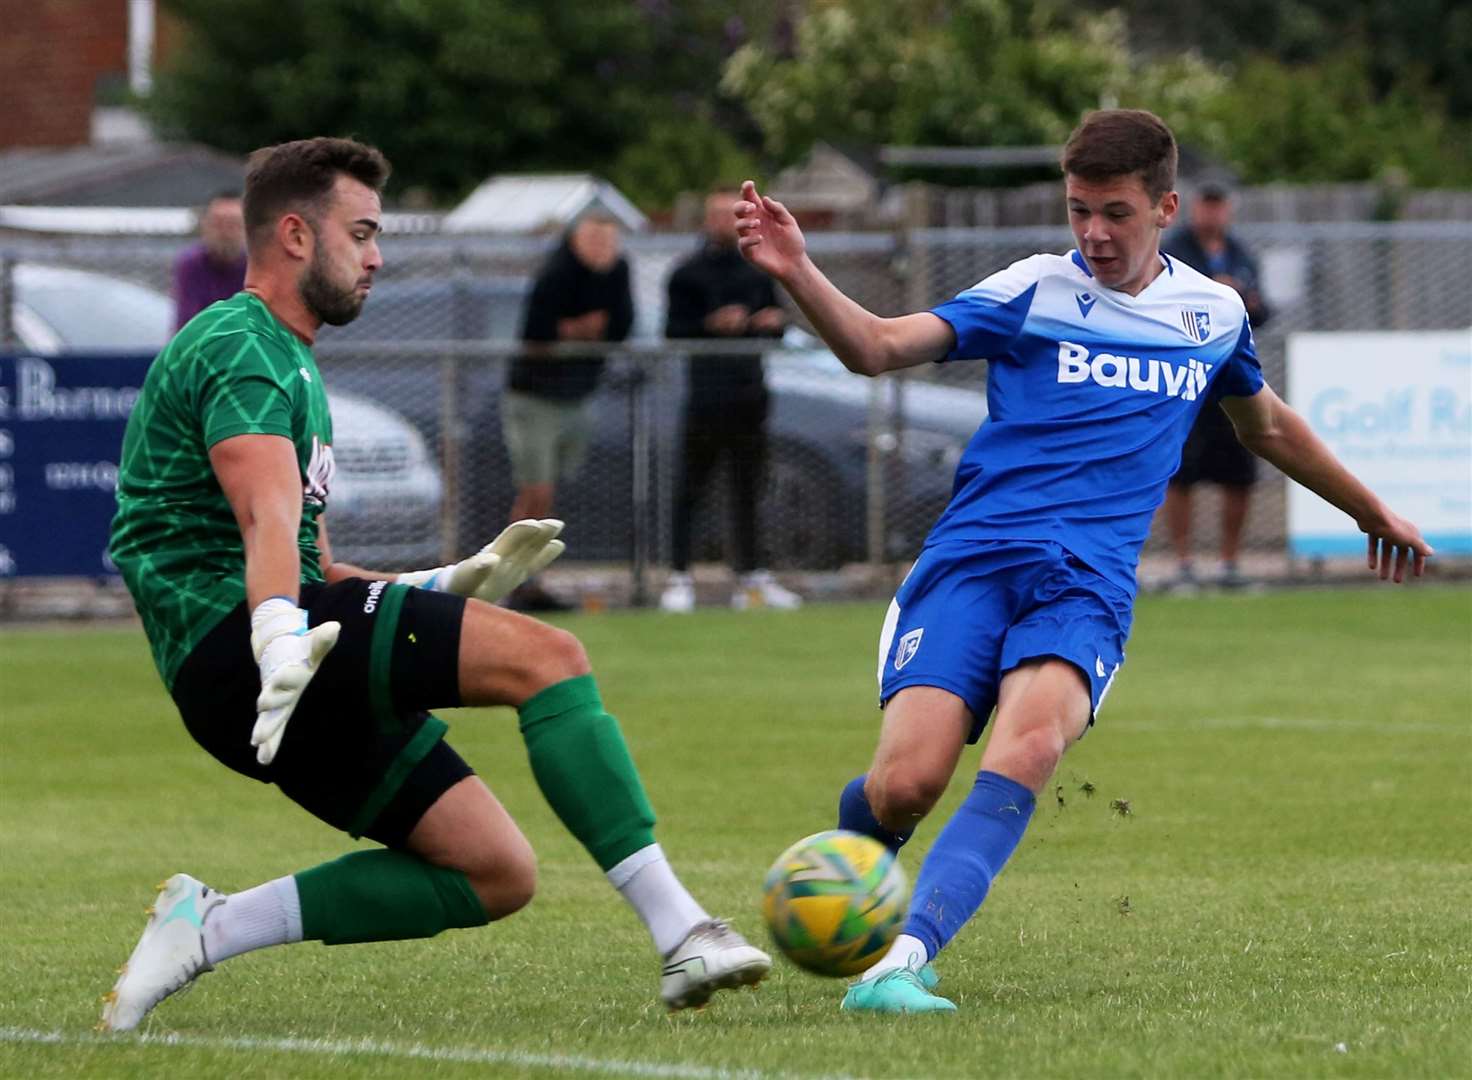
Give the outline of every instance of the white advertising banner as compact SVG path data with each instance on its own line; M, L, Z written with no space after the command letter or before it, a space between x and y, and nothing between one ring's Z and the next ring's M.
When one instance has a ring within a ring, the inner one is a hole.
M1287 398L1346 466L1397 512L1416 523L1432 547L1443 554L1472 555L1472 330L1293 334L1287 341ZM1297 484L1290 484L1288 503L1289 549L1296 556L1363 555L1366 540L1347 516Z

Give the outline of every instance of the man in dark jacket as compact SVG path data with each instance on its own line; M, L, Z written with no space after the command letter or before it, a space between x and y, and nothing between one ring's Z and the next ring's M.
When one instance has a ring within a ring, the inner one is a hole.
M567 341L616 342L626 339L634 321L629 265L620 253L621 239L619 222L604 213L589 212L578 219L538 274L526 309L522 337L527 349L512 362L502 400L502 421L516 494L510 513L512 522L534 513L538 519L551 517L556 483L577 470L586 455L591 425L589 402L606 362L602 356L574 357L552 356L548 344ZM570 606L530 581L508 598L508 605L523 610L561 610Z
M1256 469L1256 457L1241 445L1225 413L1219 407L1202 410L1183 449L1181 467L1168 486L1163 512L1178 561L1176 588L1194 588L1197 582L1191 556L1192 489L1199 482L1216 483L1222 492L1220 556L1222 565L1220 584L1232 588L1245 583L1237 561ZM1222 181L1212 178L1199 184L1191 209L1189 224L1166 236L1161 249L1200 272L1235 289L1243 299L1250 324L1256 329L1269 317L1269 311L1260 294L1257 261L1230 232L1233 208L1230 190Z
M693 510L720 459L725 456L733 490L736 540L735 568L741 576L732 606L800 607L800 598L777 583L766 570L759 569L757 506L767 453L766 426L768 402L761 354L712 354L691 356L684 420L683 455L677 467L673 513L673 573L660 600L663 610L688 613L696 603L689 569ZM787 320L770 278L747 263L739 254L732 207L739 197L734 189L712 191L706 198L702 248L681 263L668 281L667 338L779 338Z

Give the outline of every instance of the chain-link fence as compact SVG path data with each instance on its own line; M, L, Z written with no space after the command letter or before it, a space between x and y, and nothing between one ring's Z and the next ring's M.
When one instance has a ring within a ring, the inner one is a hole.
M500 419L501 393L532 277L552 242L549 238L388 234L384 241L386 262L362 318L347 327L324 329L316 350L334 403L337 479L329 515L338 557L375 566L410 566L463 555L505 524L513 496ZM873 381L851 375L817 342L789 342L765 352L771 397L769 466L762 500L764 559L773 569L816 570L856 563L894 564L912 557L948 497L954 466L984 411L984 364L943 365ZM626 248L633 272L637 321L630 342L609 351L609 365L590 403L595 429L586 466L557 490L557 513L568 521L568 560L631 568L636 600L670 553L673 490L686 371L684 348L662 340L666 282L674 265L698 245L695 235L659 234L629 237ZM1275 313L1256 338L1268 381L1283 390L1285 339L1294 331L1457 328L1472 325L1472 222L1243 226L1238 232L1263 263L1263 290ZM180 246L178 238L0 238L0 351L48 351L141 343L166 318L169 265ZM841 288L877 313L894 314L931 306L1021 257L1072 246L1066 228L933 229L810 236L813 257ZM1283 553L1286 534L1284 480L1268 469L1256 490L1244 544L1251 551ZM696 514L695 561L720 561L730 546L729 512L719 474ZM1214 502L1198 499L1196 541L1205 550L1216 545Z

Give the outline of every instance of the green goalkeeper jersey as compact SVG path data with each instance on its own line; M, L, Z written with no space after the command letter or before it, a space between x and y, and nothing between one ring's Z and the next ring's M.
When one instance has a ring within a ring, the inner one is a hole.
M252 294L241 292L204 310L179 331L151 365L125 431L117 487L118 511L112 523L110 553L136 603L164 683L171 688L183 660L222 617L245 598L243 539L233 513L212 469L208 451L216 442L245 433L287 436L295 446L303 487L302 517L298 540L304 582L322 582L316 522L324 506L333 475L332 430L327 397L311 351Z

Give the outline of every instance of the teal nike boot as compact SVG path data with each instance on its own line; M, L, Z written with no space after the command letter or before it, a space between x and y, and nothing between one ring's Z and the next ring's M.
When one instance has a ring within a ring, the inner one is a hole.
M953 1002L929 992L919 970L908 967L888 970L875 978L862 980L850 986L841 1004L843 1011L896 1014L943 1012L953 1012L957 1009Z

